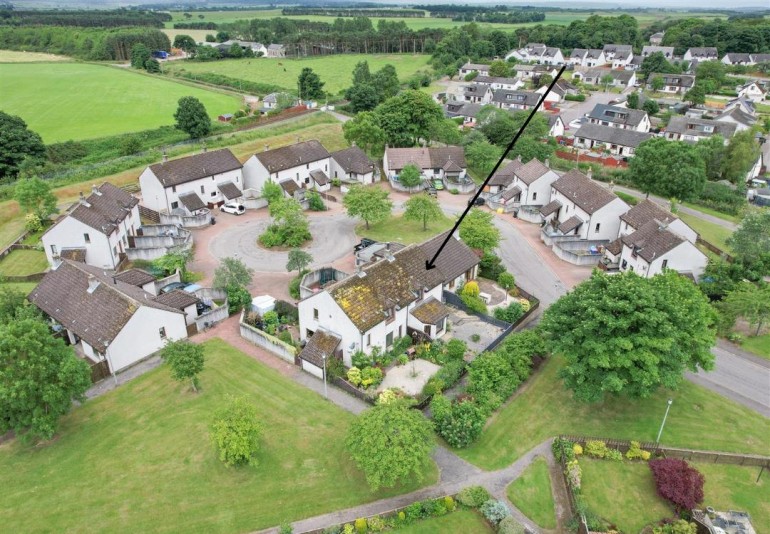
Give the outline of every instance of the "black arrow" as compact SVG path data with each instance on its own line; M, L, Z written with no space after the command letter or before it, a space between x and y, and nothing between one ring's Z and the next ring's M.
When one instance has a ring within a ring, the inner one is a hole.
M426 260L425 264L426 270L434 269L436 260L463 220L475 204L476 200L504 160L507 154L511 151L529 123L539 109L540 105L551 91L566 69L566 63L561 68L542 97L531 111L525 122L516 134L489 175L479 188L477 192L469 202L468 205L447 236L431 260Z

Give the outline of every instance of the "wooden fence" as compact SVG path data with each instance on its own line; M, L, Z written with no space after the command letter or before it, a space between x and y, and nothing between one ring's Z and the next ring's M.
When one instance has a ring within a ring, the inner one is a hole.
M731 255L727 253L715 245L705 240L704 240L699 234L695 243L703 246L703 247L725 259L727 262L732 263L734 259Z

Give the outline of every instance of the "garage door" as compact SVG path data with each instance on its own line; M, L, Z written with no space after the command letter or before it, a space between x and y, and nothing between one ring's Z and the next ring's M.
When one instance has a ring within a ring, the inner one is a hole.
M306 371L320 379L323 379L323 369L301 358L301 363L302 369Z

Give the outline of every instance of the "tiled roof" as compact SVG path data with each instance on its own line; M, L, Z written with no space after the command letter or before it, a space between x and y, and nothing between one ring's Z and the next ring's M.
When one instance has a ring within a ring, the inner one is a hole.
M590 215L591 214L618 198L618 197L603 187L599 185L578 170L574 169L566 173L552 184L553 188L570 200L577 206Z
M271 174L277 172L324 159L329 157L329 153L318 140L310 140L304 142L258 153L254 155Z
M659 77L663 79L666 86L674 86L684 88L689 88L693 86L695 82L695 75L676 74L652 73L648 76L647 83L650 84L654 78Z
M717 47L693 47L688 50L692 57L696 57L700 58L705 57L717 57Z
M659 52L663 53L664 55L673 56L674 52L674 47L666 46L645 45L642 50L642 55L649 55L654 53Z
M576 49L573 49L569 57L572 59L583 59L586 55L588 51L587 49L578 48L574 48Z
M149 167L160 182L166 187L171 187L211 176L242 168L242 165L229 149L224 149L210 151L152 165Z
M656 220L663 223L669 223L679 219L676 216L652 201L648 199L644 199L620 217L621 221L625 222L635 229L639 229L645 224L651 221Z
M632 53L632 49L631 45L621 44L605 44L602 50L606 53L615 53L616 55L621 54L626 54Z
M412 309L410 313L419 321L424 324L436 325L450 314L451 310L443 303L433 297L429 297Z
M470 102L456 101L449 101L445 107L445 111L449 118L459 116L475 118L483 106L482 104Z
M140 287L155 280L154 276L146 271L136 268L132 268L116 274L114 278L122 282L135 286Z
M96 189L98 190L87 197L84 202L80 202L70 211L69 216L106 235L110 235L117 227L131 212L132 208L138 204L138 200L129 193L109 183L104 183Z
M683 243L685 239L671 232L664 226L659 225L658 221L650 221L631 234L622 237L623 244L635 250L636 254L649 263Z
M588 49L587 51L586 58L589 59L597 59L602 56L602 54L605 52L601 49Z
M172 291L158 295L154 300L159 303L178 310L183 310L187 307L197 303L199 300L195 295L179 289L177 289Z
M628 125L636 127L642 122L647 114L645 111L604 104L598 104L589 112L588 117L596 120L605 121L612 123Z
M284 189L284 191L290 195L293 195L296 191L300 189L299 187L293 179L288 179L283 181L278 184Z
M605 247L607 251L611 254L615 256L619 255L622 251L622 241L619 237Z
M523 182L528 185L532 184L535 181L546 174L550 170L544 163L534 158L532 160L522 165L516 170L514 172L517 177Z
M83 247L74 247L72 248L63 248L60 252L60 258L79 262L84 263L86 259L87 250Z
M227 200L231 200L236 199L243 196L242 190L231 181L226 181L218 184L217 186L219 190L224 196Z
M328 176L321 170L317 169L310 172L310 175L313 179L319 186L323 186L328 184L330 180Z
M472 80L476 83L485 84L491 84L495 83L500 84L509 84L513 85L518 83L520 81L514 77L504 77L482 76L478 76Z
M703 137L708 137L712 135L721 135L725 138L728 139L734 135L737 125L733 123L712 120L691 118L682 116L673 116L670 120L665 130L668 133L675 133ZM711 132L705 131L708 126L712 128Z
M331 357L342 339L329 332L322 330L316 330L313 335L308 338L305 346L299 355L300 358L309 362L322 369L324 368L324 355L327 360Z
M574 215L567 219L560 224L558 228L563 234L566 234L577 228L585 222L582 219L576 215Z
M583 138L601 142L635 148L644 141L652 137L652 134L648 133L597 124L588 123L581 125L579 129L574 133L575 138Z
M756 119L744 111L738 106L736 106L719 115L714 119L717 121L722 121L728 118L731 118L740 123L747 126L752 126L756 121Z
M489 69L489 65L485 64L476 64L468 62L462 66L461 69L463 70L467 70L486 71Z
M517 159L510 162L504 167L496 172L490 179L488 183L489 186L506 186L512 183L516 171L524 164L519 160Z
M193 212L207 207L197 193L191 191L185 193L178 196L179 201L186 207L188 211Z
M40 283L29 295L29 300L47 314L97 350L102 351L120 332L136 311L142 306L146 306L175 313L180 312L153 300L153 296L140 288L112 278L112 274L88 265L65 260L54 270L47 273ZM89 291L89 280L99 283L94 290Z
M370 173L374 171L374 163L368 157L364 151L358 147L354 146L349 148L332 153L331 156L347 173L366 174Z
M396 252L391 260L386 259L364 267L360 274L354 275L334 284L327 289L331 296L360 332L365 332L386 319L389 313L394 313L396 307L402 308L414 301L418 292L425 288L431 289L445 282L440 268L426 270L425 263L429 259L421 247L413 245Z
M435 264L438 269L445 276L444 281L446 283L451 281L467 272L480 263L479 257L466 245L461 241L453 237L448 240L441 253L435 260ZM427 241L419 245L428 259L432 258L450 231L442 233Z
M386 151L389 169L402 170L409 163L417 165L420 169L441 168L450 160L455 162L463 168L467 167L463 147L449 146L450 147L430 148L388 148Z
M743 62L747 63L751 61L751 54L747 53L727 53L726 56L729 62Z
M522 192L522 190L518 187L520 186L514 186L514 187L510 189L505 191L501 196L502 199L506 201L510 200L510 199L514 198Z
M512 104L515 104L531 106L536 106L542 97L541 93L525 91L516 91L502 89L494 91L493 102Z
M546 206L541 207L539 211L542 216L547 216L553 213L559 209L562 205L560 201L556 200L552 200L552 201L545 205Z

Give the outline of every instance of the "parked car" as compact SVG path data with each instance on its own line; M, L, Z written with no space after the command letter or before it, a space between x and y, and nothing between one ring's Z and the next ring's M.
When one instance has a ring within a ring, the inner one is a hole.
M429 186L426 186L425 191L428 195L435 197L437 196L437 192L436 188L431 185L427 185Z
M481 197L476 197L478 198L473 198L469 199L468 203L469 205L478 206L484 206L486 203L485 199Z
M164 294L178 289L182 289L186 288L189 284L184 282L173 282L160 289L160 293Z
M442 190L444 189L444 185L442 180L440 179L436 179L432 180L432 182L433 187L437 190Z
M582 120L582 117L580 118L575 119L568 124L569 128L577 129L580 128L583 118Z
M230 213L236 215L240 215L245 213L245 206L237 202L228 202L220 207L220 211L227 213Z

